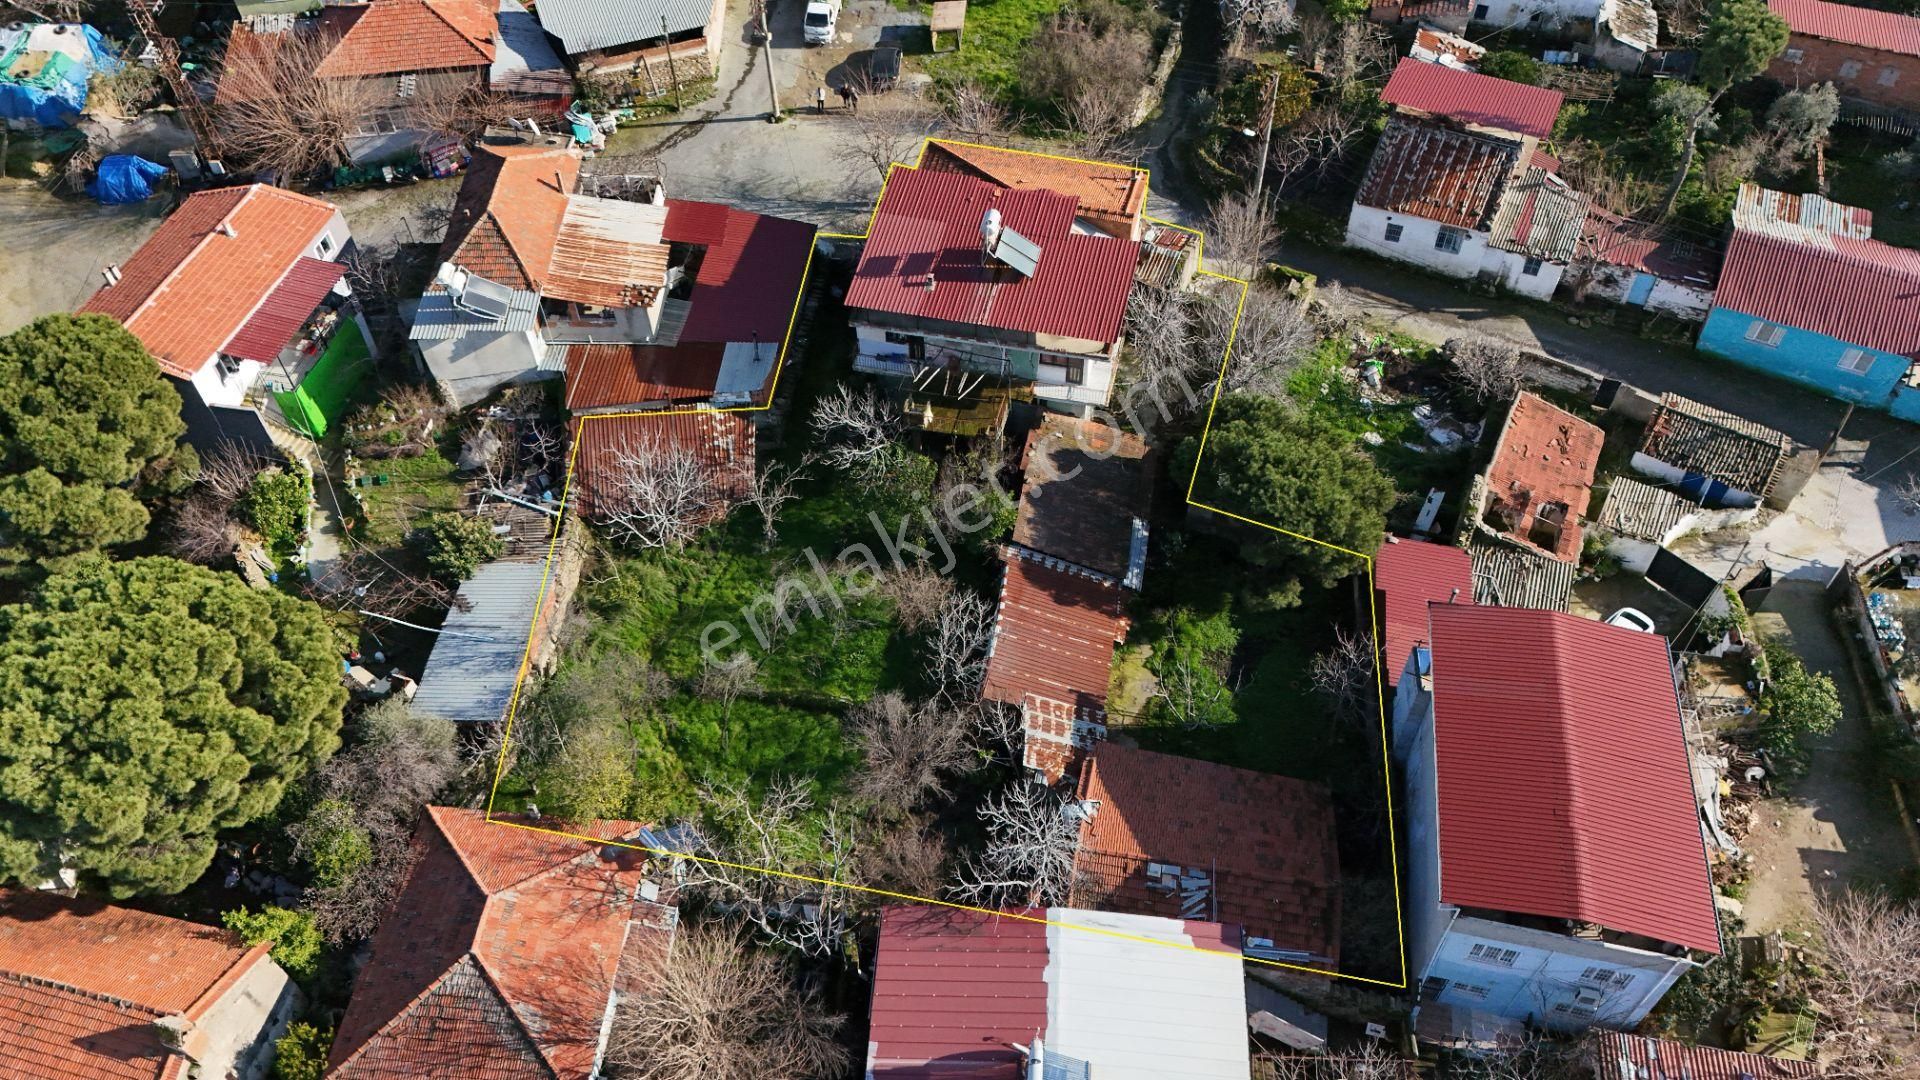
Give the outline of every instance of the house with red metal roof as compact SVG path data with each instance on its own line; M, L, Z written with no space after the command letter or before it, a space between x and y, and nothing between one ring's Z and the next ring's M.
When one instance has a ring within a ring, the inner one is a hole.
M1407 57L1401 59L1381 92L1381 100L1403 115L1450 121L1469 131L1517 140L1530 139L1537 141L1549 137L1564 98L1560 92Z
M871 1080L1026 1080L1030 1077L1091 1077L1100 1080L1247 1080L1251 1073L1245 976L1235 928L1207 922L1062 908L1030 909L999 915L921 905L885 907L873 964L873 992L864 1076Z
M845 300L860 346L854 368L918 386L938 381L946 397L965 400L990 387L1026 390L1054 410L1085 416L1108 402L1122 341L1124 315L1142 249L1134 235L1110 235L1102 227L1118 197L1090 178L1085 183L1051 176L1011 175L1001 154L988 163L993 172L943 151L936 166L894 167L883 189ZM1086 200L1096 200L1092 217L1081 209Z
M1703 321L1711 307L1718 266L1713 249L1656 223L1626 218L1593 203L1581 233L1572 270L1564 277L1562 287L1574 300L1603 299L1691 321Z
M372 339L339 260L351 240L347 224L333 204L269 185L257 184L193 193L124 263L106 266L103 285L78 311L114 317L136 335L181 394L189 439L205 449L229 440L271 448L268 423L289 434L319 436L335 421L345 395L334 392L357 379L372 352Z
M1769 9L1786 21L1790 30L1787 49L1769 65L1767 74L1790 88L1803 88L1830 81L1843 96L1895 109L1920 110L1920 17L1825 0L1769 0Z
M622 995L636 991L635 974L650 954L670 947L678 910L660 900L666 890L648 877L645 853L516 827L521 818L430 806L413 839L415 861L372 942L331 1048L328 1076L340 1080L586 1080L599 1074L611 1013ZM643 826L609 820L577 829L605 839L642 842Z
M796 311L813 244L814 227L707 202L669 199L655 176L586 174L579 151L564 148L504 146L478 148L455 202L438 273L418 304L410 335L447 398L463 405L478 402L507 384L564 376L568 408L577 413L649 409L705 403L741 405L764 401Z
M1397 686L1416 649L1425 651L1428 631L1427 606L1430 602L1474 603L1475 588L1472 558L1462 547L1387 536L1375 554L1372 569L1376 638L1380 644L1382 674L1388 688ZM1416 671L1426 670L1423 658L1412 665Z
M1578 564L1581 552L1583 524L1590 501L1605 434L1597 427L1555 406L1530 391L1515 396L1486 472L1476 479L1468 503L1475 508L1474 528L1564 563Z
M1920 250L1897 247L1872 238L1870 214L1811 196L1787 196L1755 187L1742 192L1712 307L1698 337L1699 348L1739 364L1807 385L1840 399L1920 421Z
M240 1080L263 1080L271 1066L274 1044L301 1006L300 992L270 956L270 944L248 946L233 931L49 892L0 890L0 1075L41 1080L186 1080L190 1077L231 1077Z
M1336 967L1340 943L1340 880L1331 791L1323 784L1102 742L1088 752L1075 793L1082 819L1071 900L1072 906L1170 918L1197 917L1239 928L1245 954L1300 965Z
M1431 671L1402 679L1397 695L1392 749L1404 772L1408 827L1407 925L1410 973L1417 979L1421 1001L1564 1029L1632 1029L1684 973L1713 959L1722 950L1714 896L1667 644L1663 638L1557 612L1450 603L1429 604Z

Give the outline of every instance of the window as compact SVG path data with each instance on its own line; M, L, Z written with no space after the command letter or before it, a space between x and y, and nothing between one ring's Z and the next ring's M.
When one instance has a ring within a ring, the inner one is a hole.
M1080 358L1071 358L1053 357L1052 362L1060 364L1066 369L1066 382L1071 385L1079 385L1084 382L1085 374L1085 360Z
M1795 48L1787 48L1784 55L1787 62L1797 64L1802 62L1804 55L1803 50Z
M906 346L908 355L911 359L922 360L926 358L926 345L924 337L916 335L909 335L892 332L887 332L884 337L889 343Z
M1776 347L1784 335L1784 327L1756 319L1751 322L1745 334L1747 340L1768 347Z
M1462 243L1466 233L1462 230L1456 228L1443 226L1435 237L1435 249L1458 255L1462 249Z
M1513 967L1519 955L1517 950L1488 944L1475 944L1470 949L1468 958L1473 961L1501 967Z
M1880 86L1891 87L1897 83L1900 73L1898 68L1888 65L1881 69L1876 81Z
M396 88L396 96L403 98L409 98L416 95L418 75L411 72L398 76Z
M1601 966L1585 968L1580 978L1580 982L1598 990L1626 988L1634 979L1634 973L1617 970Z
M1874 365L1875 356L1859 348L1848 348L1837 365L1840 369L1855 375L1866 375Z
M323 234L320 238L317 245L317 249L322 256L331 254L334 246L333 241L330 235Z
M240 369L240 361L225 354L216 354L216 369L220 379L223 384L232 376L238 373Z
M1428 997L1436 997L1447 989L1450 984L1448 980L1437 977L1430 976L1423 979L1421 987L1422 995Z
M1566 1002L1562 1002L1554 1005L1552 1010L1556 1013L1582 1018L1593 1018L1597 1012L1594 1008Z
M1401 240L1403 233L1403 225L1396 223L1391 223L1386 226L1384 236L1385 241L1389 243L1397 243Z
M1528 276L1539 276L1544 262L1540 258L1527 257L1523 263L1522 270L1522 274Z
M1477 21L1483 21L1487 19L1489 14L1489 6L1486 4L1480 4L1475 6L1473 14L1473 19Z
M1457 996L1474 1000L1484 1000L1490 992L1487 987L1457 982L1451 986L1450 993Z
M1851 79L1859 75L1863 64L1859 60L1844 60L1839 66L1838 76L1843 79Z

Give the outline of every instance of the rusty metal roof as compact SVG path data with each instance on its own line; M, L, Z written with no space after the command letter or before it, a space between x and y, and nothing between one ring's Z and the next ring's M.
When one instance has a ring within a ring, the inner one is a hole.
M1556 176L1542 168L1534 165L1504 191L1491 225L1489 243L1497 248L1547 260L1568 261L1574 256L1587 216L1589 197L1570 188Z
M1408 57L1402 58L1380 95L1382 102L1479 127L1542 138L1549 137L1563 100L1562 93Z
M1480 229L1491 219L1498 195L1514 169L1520 144L1471 134L1428 122L1395 116L1382 134L1355 200L1362 205L1410 215L1461 228Z
M1810 230L1818 234L1868 239L1872 237L1873 215L1871 210L1838 203L1817 194L1792 194L1766 188L1754 182L1744 182L1739 186L1733 216L1736 228L1768 232L1790 239L1810 239L1802 230Z
M1101 581L1051 560L1011 556L1006 561L982 698L1020 706L1031 697L1062 703L1086 719L1104 720L1110 673L1116 642L1123 638L1128 624L1121 612L1121 591L1116 585Z
M1043 189L1012 190L964 174L895 167L885 188L846 299L847 306L947 322L1110 343L1118 338L1138 254L1137 244L1124 238L1078 234L1072 230L1079 201L1073 196ZM984 214L998 208L1004 225L1040 247L1037 269L1031 277L991 264L984 254L980 231Z
M1717 920L1666 639L1562 613L1438 603L1430 606L1435 760L1442 903L1587 923L1708 953L1720 953Z
M1821 1067L1813 1062L1790 1060L1637 1035L1599 1031L1595 1065L1600 1080L1779 1080L1798 1080L1820 1076Z
M553 240L548 272L542 291L546 297L614 308L650 306L665 284L669 250L661 239L668 208L647 203L591 197L575 193L566 195L565 208Z

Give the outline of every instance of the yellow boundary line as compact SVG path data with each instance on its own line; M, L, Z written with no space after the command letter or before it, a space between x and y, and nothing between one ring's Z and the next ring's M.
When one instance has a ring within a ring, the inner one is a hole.
M511 742L513 724L531 665L566 512L581 439L572 440L557 519L518 672L508 706L502 740L485 814L486 823L646 853L908 902L1038 924L1215 956L1227 955L1218 951L1104 928L1079 925L1008 910L983 907L705 857L496 818L492 814ZM1403 902L1399 876L1383 676L1377 649L1374 658L1380 720L1382 784L1386 799L1395 916L1401 975L1396 982L1244 955L1236 957L1242 961L1393 989L1407 988ZM1250 282L1202 268L1199 274L1240 285L1240 294L1185 499L1187 504L1237 521L1355 557L1363 563L1367 574L1370 623L1376 623L1373 557L1195 500L1193 495ZM811 273L815 249L811 247L764 405L585 414L574 418L580 425L604 419L761 411L771 407L788 354ZM890 163L864 233L815 232L816 238L863 240L869 235L895 168L918 168L933 138L924 139L913 165ZM1115 164L941 139L948 144L1085 164ZM1192 233L1197 239L1195 258L1204 267L1204 235L1195 229L1142 214L1146 221ZM1150 169L1133 168L1144 175L1142 206L1150 194Z

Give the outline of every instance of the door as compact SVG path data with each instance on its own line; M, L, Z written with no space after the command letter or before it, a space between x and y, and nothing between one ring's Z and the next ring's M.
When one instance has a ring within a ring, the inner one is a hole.
M1643 272L1638 272L1631 284L1627 296L1627 303L1638 306L1644 305L1649 298L1656 280L1653 275Z

